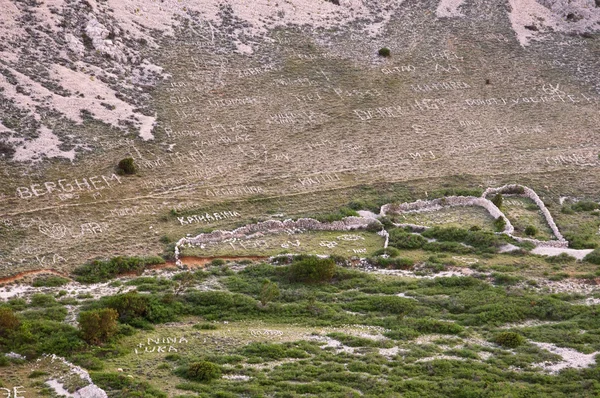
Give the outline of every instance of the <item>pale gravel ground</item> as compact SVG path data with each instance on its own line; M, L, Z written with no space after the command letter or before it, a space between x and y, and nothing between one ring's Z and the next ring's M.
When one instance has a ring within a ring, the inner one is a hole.
M436 16L440 18L444 17L449 18L456 17L460 17L465 16L460 12L459 7L462 6L465 0L441 0L436 11Z
M549 343L532 342L533 344L554 354L561 356L563 360L557 363L541 363L536 365L551 373L558 373L560 370L568 368L585 368L597 363L595 358L599 353L598 351L591 354L584 354L569 348L557 347L556 345Z
M537 247L530 251L534 254L549 256L556 256L564 253L581 260L588 254L594 250L588 249L584 249L580 250L576 249L558 248L544 247Z

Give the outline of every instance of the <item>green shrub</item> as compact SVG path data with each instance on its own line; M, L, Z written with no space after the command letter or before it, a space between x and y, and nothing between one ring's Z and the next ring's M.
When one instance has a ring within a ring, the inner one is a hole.
M19 319L14 313L12 309L8 307L0 307L0 336L7 336L13 332L19 327L20 323Z
M311 215L310 218L313 218L321 222L331 222L338 221L350 216L358 216L357 212L351 208L347 207L343 207L332 213ZM377 229L381 231L381 228Z
M502 332L495 336L493 341L497 344L507 348L515 348L521 345L525 342L525 338L519 334L512 332Z
M81 312L79 315L79 327L82 333L83 339L90 344L94 344L97 345L105 342L117 332L118 328L117 323L118 313L115 309L107 308L103 309Z
M565 233L564 236L569 242L569 247L575 249L594 249L599 245L593 240L594 238L589 234L581 234Z
M124 374L112 373L94 373L89 374L96 385L106 391L111 391L110 397L123 398L143 397L146 398L167 398L167 394L156 389L146 382L133 378L128 377Z
M493 273L492 276L494 278L494 282L495 284L506 285L514 285L521 281L521 278L516 276L512 276L507 274L495 273Z
M394 269L409 269L414 265L414 261L410 259L406 258L398 258L400 257L392 258L377 257L371 258L369 260L370 263L379 268Z
M176 320L178 315L182 310L181 303L174 301L170 301L167 296L160 297L156 295L140 294L134 291L110 297L103 298L99 304L104 307L112 308L118 312L118 321L137 327L143 327L148 323L162 323Z
M210 323L203 323L201 324L197 324L193 325L194 330L195 329L204 330L214 330L218 329L218 326L216 324Z
M506 220L501 216L500 216L496 218L493 223L496 231L499 232L503 232L506 226Z
M32 286L37 287L56 287L64 285L68 283L69 279L64 278L57 276L47 276L45 277L40 277L33 280Z
M416 300L395 296L367 296L365 297L360 297L348 303L344 304L345 309L356 312L368 312L385 313L402 316L407 314L414 310L416 306Z
M474 247L480 250L494 250L505 243L505 238L490 232L482 231L473 231L452 227L448 228L434 227L423 232L422 235L427 238L435 239L441 242L461 242ZM424 246L425 250L429 244ZM431 242L435 244L440 242Z
M334 277L336 266L334 260L327 258L319 258L315 256L303 256L296 260L294 260L289 268L288 275L289 279L293 282L314 283L321 283L330 281Z
M26 377L31 378L37 378L39 377L48 375L48 373L43 371L38 370L34 370Z
M529 236L534 236L538 233L538 229L534 226L533 225L529 225L525 228L524 233Z
M497 193L491 200L494 205L499 208L501 208L503 204L503 196L501 193Z
M571 256L566 253L560 253L559 255L553 256L547 256L543 259L547 262L551 264L566 264L571 263L577 261L576 257Z
M592 211L595 210L600 209L600 204L597 203L592 201L580 201L571 205L571 209L576 212Z
M417 249L422 248L427 241L424 237L420 235L407 232L400 228L396 228L390 231L389 245L398 249Z
M263 306L265 306L271 301L275 299L280 296L280 291L276 283L272 282L269 280L265 280L262 285L260 293L260 301Z
M591 263L596 265L600 265L600 248L595 249L586 255L583 260L586 262Z
M570 215L575 213L571 206L567 205L563 205L561 208L561 213Z
M401 252L397 249L393 247L389 247L387 248L382 248L375 251L372 255L374 257L386 255L393 258L393 257L397 257L400 253Z
M390 57L391 53L390 49L386 47L383 47L379 49L378 54L379 56L384 57Z
M203 382L207 382L221 377L221 370L220 366L211 362L205 361L201 361L190 364L187 368L185 374L186 378L195 381Z
M119 256L108 260L95 260L76 268L73 272L76 276L77 281L83 283L95 283L108 281L121 274L133 272L140 274L148 266L162 264L165 262L163 258L155 256L151 257L125 257Z
M118 165L117 166L117 173L121 175L131 175L136 173L137 168L134 163L134 159L130 157L129 158L125 158L119 161Z

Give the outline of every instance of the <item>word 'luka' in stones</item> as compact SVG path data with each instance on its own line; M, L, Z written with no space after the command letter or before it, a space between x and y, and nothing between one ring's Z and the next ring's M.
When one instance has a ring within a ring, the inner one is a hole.
M173 338L168 337L166 338L155 338L157 339L149 338L147 339L147 343L139 343L134 350L136 354L145 353L151 353L155 352L157 353L178 352L177 348L172 345L177 344L186 344L190 342L184 337L171 337Z

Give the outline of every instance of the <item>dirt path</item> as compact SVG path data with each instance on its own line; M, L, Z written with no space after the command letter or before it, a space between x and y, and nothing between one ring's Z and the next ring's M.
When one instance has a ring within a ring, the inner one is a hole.
M62 277L67 279L72 280L67 274L54 270L50 269L40 269L38 270L33 270L21 272L17 274L8 277L0 278L0 284L9 283L15 282L15 281L23 279L29 276L35 275L46 274L50 274Z
M185 256L180 258L181 264L192 267L202 267L210 263L214 260L218 259L226 261L240 261L244 260L257 261L262 261L268 259L268 257L262 256L252 256L230 257L223 257L219 256L215 257L203 257Z

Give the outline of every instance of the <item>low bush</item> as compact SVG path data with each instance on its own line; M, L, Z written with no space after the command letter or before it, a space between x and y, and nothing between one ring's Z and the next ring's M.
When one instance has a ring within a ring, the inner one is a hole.
M580 212L591 211L595 210L600 209L600 204L597 203L592 201L580 201L571 205L571 209L576 212Z
M571 263L577 261L576 257L571 256L566 253L560 253L559 255L555 256L547 256L543 259L547 262L551 264L566 264Z
M88 311L84 311L79 314L79 327L82 333L83 339L90 344L95 344L97 345L105 342L118 331L117 319L119 315L115 309L107 308L103 309Z
M497 193L491 200L492 202L496 207L501 208L503 204L503 197L501 193Z
M110 397L119 398L139 397L156 398L167 398L167 394L156 389L146 382L133 378L128 377L124 374L112 373L93 373L91 375L93 382L99 387L108 392Z
M97 305L103 308L111 308L117 311L118 315L118 320L123 323L136 327L145 327L149 323L162 323L176 320L178 315L183 311L183 306L180 302L171 300L169 295L162 296L143 294L138 294L136 291L104 298L103 297Z
M379 56L384 57L389 57L391 56L391 52L390 49L386 47L383 47L379 49L378 54Z
M538 233L538 229L534 226L533 225L529 225L525 228L524 233L529 236L534 236Z
M418 249L424 247L422 246L428 242L422 235L410 233L404 230L399 228L395 228L390 231L389 244L391 246L398 249Z
M288 276L291 282L316 283L322 283L330 281L333 277L335 273L336 267L335 260L328 258L319 258L315 256L303 256L294 260L290 266L288 272Z
M493 341L497 344L507 348L515 348L521 345L525 342L525 338L519 334L512 332L502 332L495 336Z
M358 213L354 210L348 207L343 207L335 211L330 213L322 214L318 214L310 216L310 218L313 218L321 222L332 222L341 220L346 217L353 216L358 216Z
M83 283L95 283L107 281L121 274L133 272L140 274L148 266L162 264L165 262L163 258L155 256L153 257L125 257L119 256L108 260L95 260L76 268L73 272L76 276L77 281Z
M13 332L19 327L20 323L19 319L11 308L7 307L0 307L0 335L5 337L9 335Z
M195 381L203 382L207 382L221 377L221 370L220 366L211 362L205 361L198 361L200 362L195 362L189 365L188 366L185 372L185 377L190 380Z
M595 249L598 245L594 240L593 236L589 234L583 234L565 233L564 236L569 242L569 247L575 249Z
M37 287L56 287L64 285L68 283L69 279L57 276L48 276L44 277L40 277L33 280L32 286Z
M415 300L394 296L367 296L365 297L360 297L350 302L343 305L345 309L356 312L369 312L384 313L403 316L414 310L416 306Z
M496 218L493 223L495 228L496 232L503 232L506 226L506 220L501 216L500 216Z
M583 260L586 262L591 263L596 265L600 265L600 248L597 248L585 256Z
M447 228L435 227L427 230L422 233L423 237L434 239L441 242L461 242L480 250L495 251L500 246L505 243L505 239L501 236L490 232L480 231L472 231L453 227Z
M133 158L129 157L130 158L125 158L119 161L118 165L117 166L117 173L120 175L132 175L136 173L137 169Z
M401 258L397 257L391 258L377 257L368 259L370 263L379 268L394 269L410 269L414 265L414 261L410 259L406 258Z
M257 342L247 344L240 352L243 356L250 357L261 358L264 360L279 360L285 358L306 358L310 356L303 350L292 345L292 343L280 344Z

